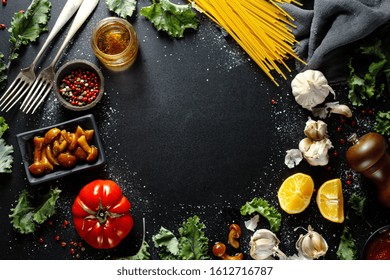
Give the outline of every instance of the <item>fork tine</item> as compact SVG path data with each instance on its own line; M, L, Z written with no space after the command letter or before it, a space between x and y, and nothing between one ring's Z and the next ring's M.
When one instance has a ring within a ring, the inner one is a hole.
M8 88L4 94L0 97L0 108L10 97L11 99L13 95L15 90L17 90L23 82L20 77L21 76L17 76L10 86Z
M52 88L52 84L49 84L49 86L45 92L42 96L42 98L40 98L38 103L36 105L31 113L32 114L34 114L36 110L40 105L45 100L47 95L48 95ZM30 110L32 107L31 105ZM25 112L27 113L30 111Z
M23 111L25 110L34 99L36 97L39 90L42 87L43 83L43 82L40 76L38 76L38 77L33 84L30 89L28 95L21 105L20 109Z
M26 104L22 111L26 113L26 114L30 112L34 107L34 105L39 106L39 104L44 100L42 100L45 95L47 94L46 92L51 89L51 83L45 83L47 82L42 80L42 82L36 90L34 96L33 102L29 104ZM37 101L39 103L36 105ZM36 110L36 107L35 108Z
M27 92L30 86L31 85L22 81L21 80L20 87L18 83L18 87L13 89L7 99L6 97L0 105L1 106L2 106L1 110L4 111L4 110L7 112L24 96ZM4 107L3 105L4 103Z
M16 89L19 84L15 84L21 82L21 80L19 76L17 76L12 83L8 88L4 94L0 97L0 103L1 101L0 107L10 96L10 94L8 94Z

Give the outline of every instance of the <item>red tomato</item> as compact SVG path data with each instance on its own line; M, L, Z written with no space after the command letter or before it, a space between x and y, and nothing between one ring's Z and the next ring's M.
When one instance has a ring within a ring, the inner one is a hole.
M122 239L126 237L133 227L133 219L130 213L131 204L123 194L120 188L114 181L108 180L95 180L83 187L75 200L72 208L73 220L76 230L80 236L90 245L95 248L102 249L109 249L118 245Z

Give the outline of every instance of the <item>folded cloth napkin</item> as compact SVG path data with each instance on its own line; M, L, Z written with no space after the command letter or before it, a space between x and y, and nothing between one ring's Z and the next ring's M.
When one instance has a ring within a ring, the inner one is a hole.
M296 54L307 62L306 66L301 63L297 63L297 70L302 71L308 69L314 69L319 70L324 73L330 83L339 83L345 81L348 76L348 56L351 52L351 44L363 39L381 26L390 21L390 0L313 0L309 1L300 1L304 4L302 7L291 4L283 4L283 9L295 19L294 23L297 27L293 31L296 38L300 43L295 46Z

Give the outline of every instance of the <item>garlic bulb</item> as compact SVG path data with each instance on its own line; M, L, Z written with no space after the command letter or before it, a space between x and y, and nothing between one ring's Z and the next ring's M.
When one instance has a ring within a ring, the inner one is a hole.
M297 103L303 107L311 111L314 107L324 102L330 91L334 96L335 94L332 88L328 85L328 82L324 75L320 71L316 70L307 70L298 74L291 82L292 92L294 96Z
M281 259L286 259L286 255L278 248L280 241L274 233L269 230L265 229L260 229L255 232L251 238L250 243L251 248L250 249L250 254L253 259L260 260L270 259L274 256L278 256L280 260Z
M305 258L310 259L317 259L323 256L327 253L328 247L326 240L318 233L314 231L310 225L309 224L307 234L303 235L301 234L299 238L296 243L296 248L298 251L298 256L303 255Z
M309 138L313 140L321 140L325 138L327 138L327 124L321 120L315 121L309 118L309 119L306 123L305 129L304 130L304 134Z
M302 152L303 156L310 165L315 166L323 166L327 165L329 160L328 151L332 146L332 145L331 141L327 138L321 139L323 140L316 141L309 138L305 138L300 141L299 146L299 150Z

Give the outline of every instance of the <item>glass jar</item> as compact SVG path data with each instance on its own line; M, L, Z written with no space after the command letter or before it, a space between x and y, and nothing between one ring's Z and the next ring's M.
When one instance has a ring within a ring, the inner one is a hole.
M96 56L103 65L109 69L115 71L122 71L127 69L132 66L137 56L139 46L136 33L132 25L128 21L121 18L113 17L109 17L100 21L94 28L92 32L92 48Z

